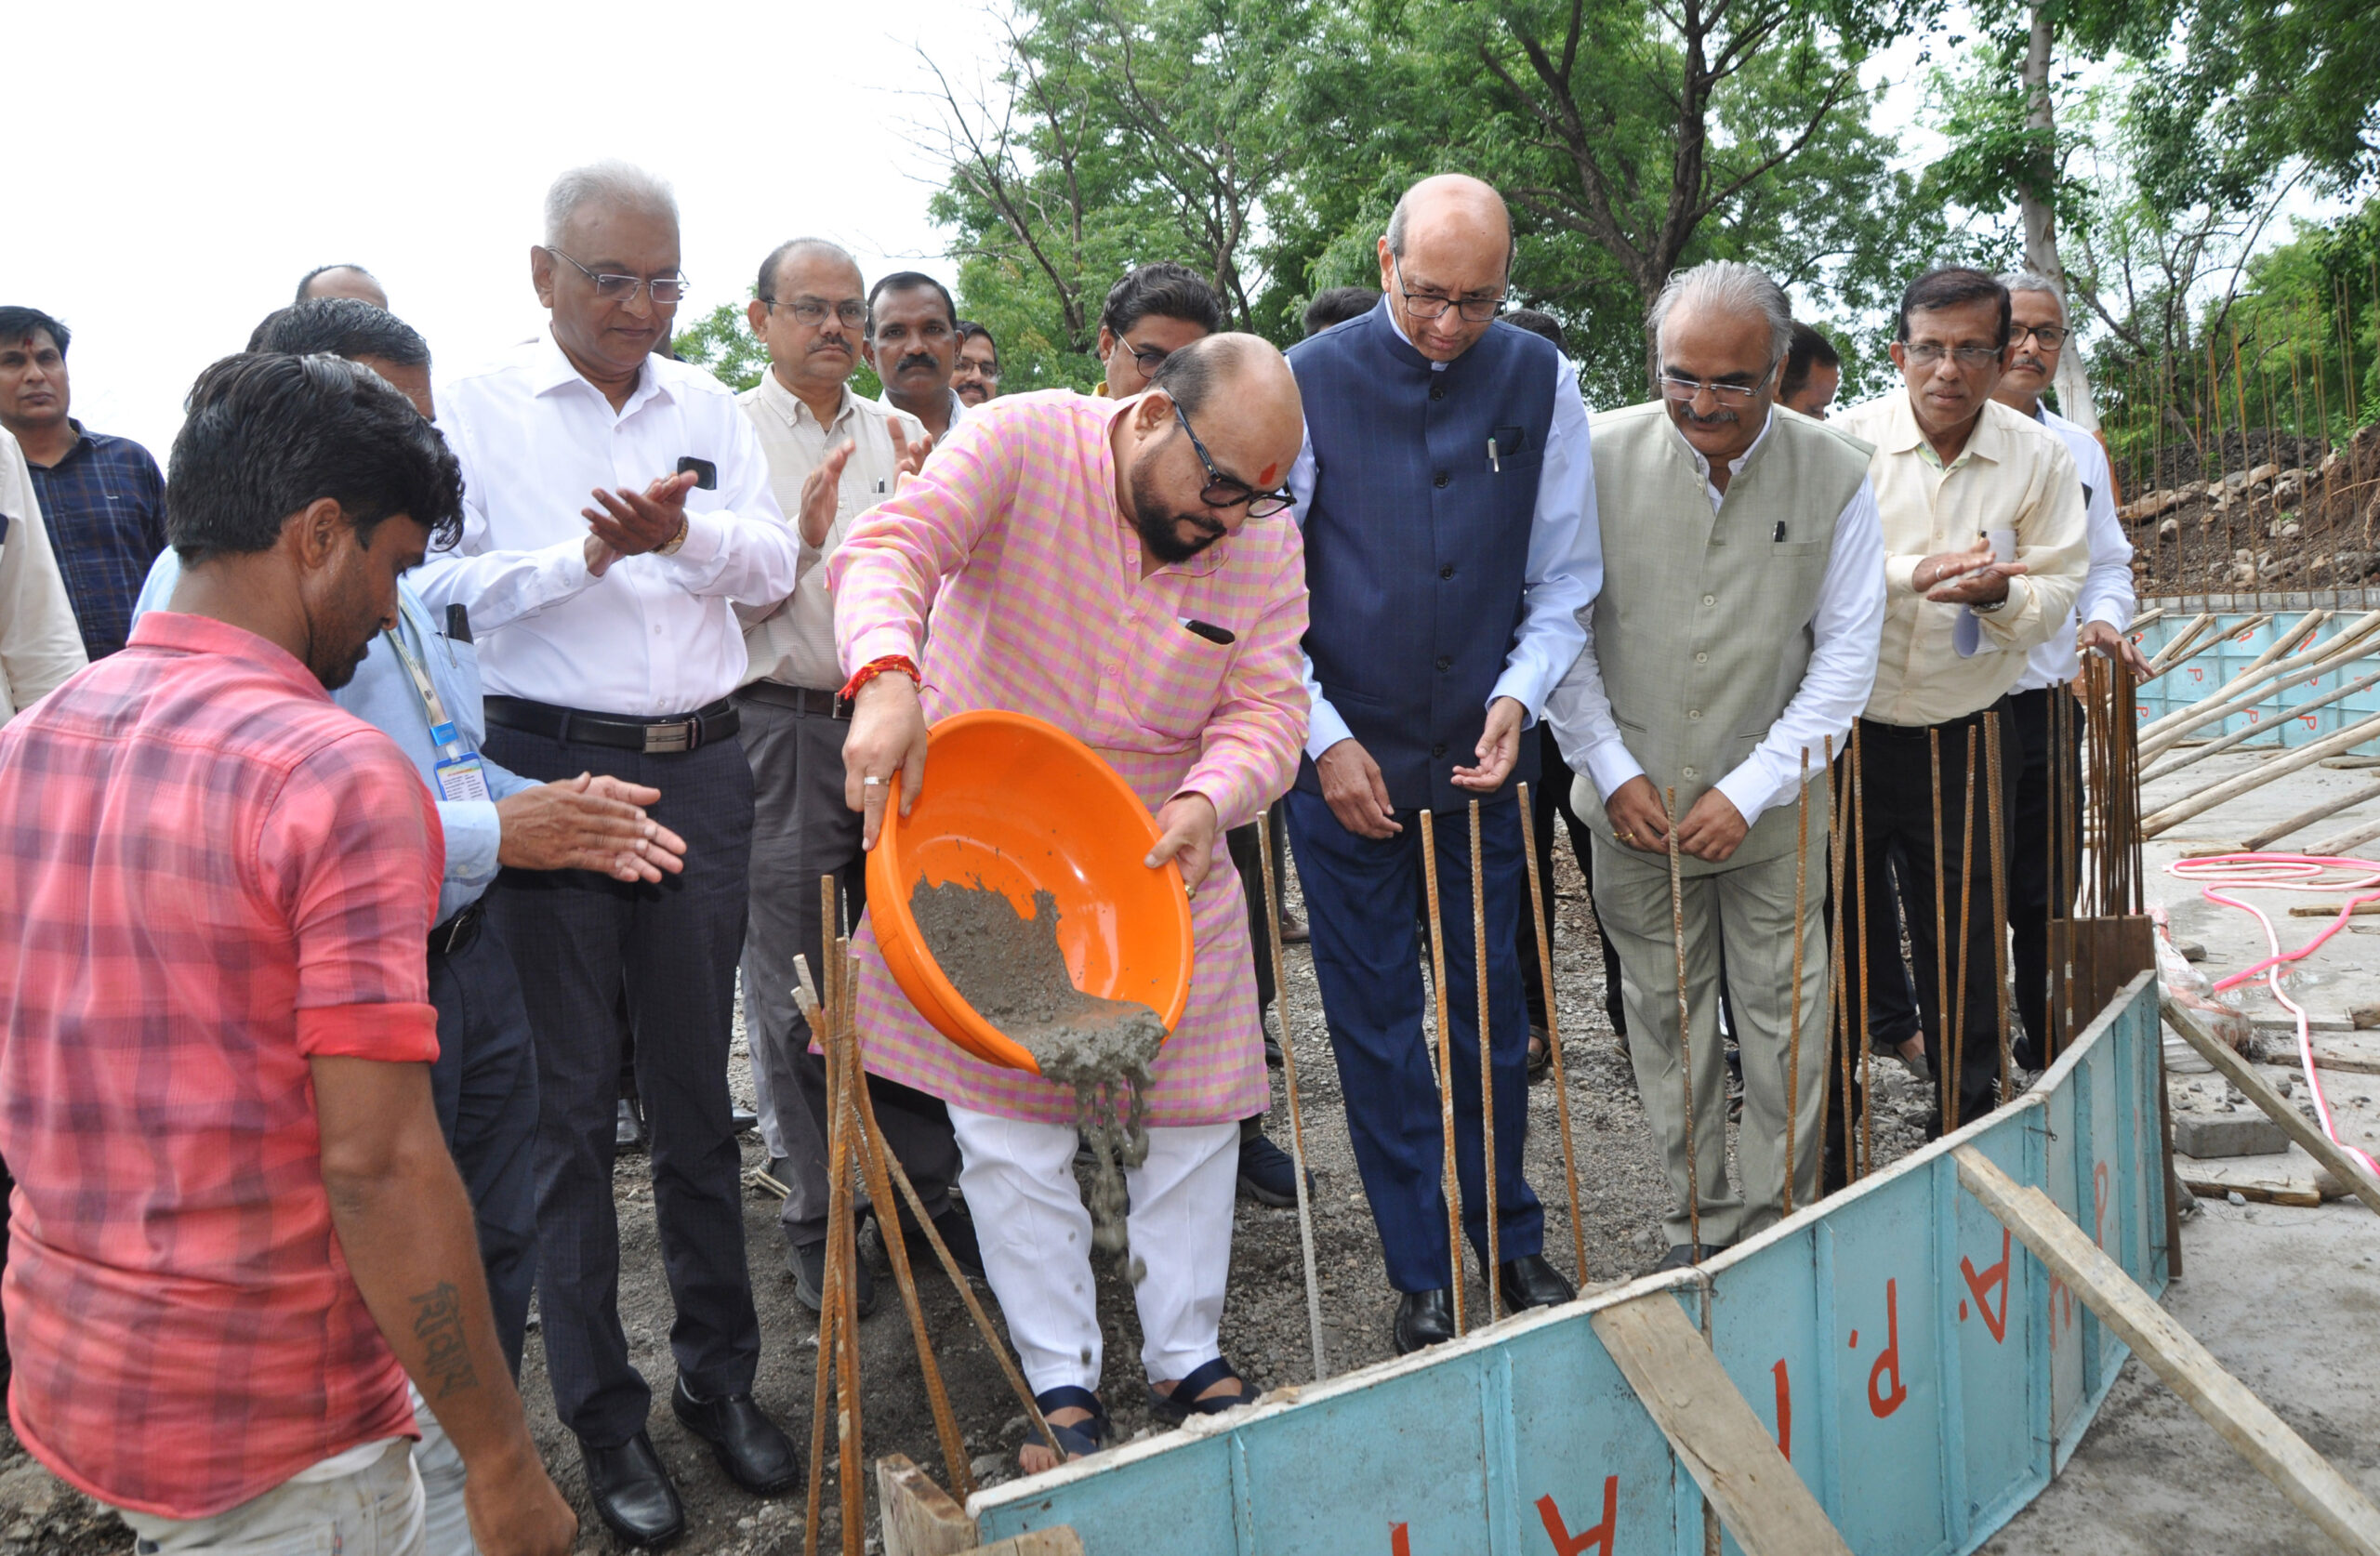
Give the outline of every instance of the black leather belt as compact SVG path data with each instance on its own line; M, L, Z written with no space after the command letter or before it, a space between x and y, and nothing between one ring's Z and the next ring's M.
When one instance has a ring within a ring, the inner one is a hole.
M808 716L847 720L851 718L851 704L836 692L765 680L756 680L739 688L734 695L786 707Z
M476 899L430 932L428 939L428 953L432 956L456 955L469 948L476 940L484 917L483 902Z
M541 735L564 743L578 742L651 754L681 754L737 734L741 717L730 700L722 699L693 713L648 718L587 712L500 694L488 694L483 701L488 724Z

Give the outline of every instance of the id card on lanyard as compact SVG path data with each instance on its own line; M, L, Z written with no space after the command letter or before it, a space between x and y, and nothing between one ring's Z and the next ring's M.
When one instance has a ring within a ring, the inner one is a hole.
M446 802L492 799L481 757L468 747L443 706L443 701L422 665L411 653L395 629L383 629L392 650L408 672L422 704L437 756L432 771L440 798Z

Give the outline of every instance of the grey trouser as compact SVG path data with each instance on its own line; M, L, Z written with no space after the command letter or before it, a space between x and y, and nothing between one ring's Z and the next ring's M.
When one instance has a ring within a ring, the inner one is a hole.
M1706 1246L1735 1244L1779 1220L1783 1212L1796 858L1791 853L1683 880L1684 925L1700 1239ZM1622 848L1598 836L1594 842L1593 891L1597 916L1620 957L1634 1075L1673 1193L1663 1228L1673 1246L1689 1242L1689 1188L1671 879L1667 858ZM1798 924L1803 943L1800 1063L1792 1163L1794 1207L1806 1207L1817 1195L1821 1153L1817 1131L1825 1079L1828 966L1822 911L1827 876L1825 838L1812 837ZM1728 1180L1726 1152L1726 1077L1718 1023L1721 944L1741 1054L1745 1098L1737 1152L1743 1180L1739 1193Z
M826 1235L829 1194L826 1145L826 1101L823 1059L810 1052L811 1032L793 997L795 955L806 956L816 978L824 930L818 881L830 874L839 881L846 926L855 923L866 903L861 818L845 805L841 747L850 723L773 701L766 687L739 691L740 739L752 770L755 801L749 909L741 963L747 1032L756 1075L764 1072L787 1159L789 1193L780 1219L789 1245L816 1243ZM932 1217L945 1210L960 1168L947 1111L937 1099L871 1076L870 1094L884 1140L908 1174Z
M115 1510L135 1533L138 1556L281 1556L293 1551L337 1551L342 1556L422 1556L424 1549L424 1493L408 1441L391 1442L378 1458L360 1471L323 1482L285 1483L221 1513L202 1519L179 1520L126 1510Z

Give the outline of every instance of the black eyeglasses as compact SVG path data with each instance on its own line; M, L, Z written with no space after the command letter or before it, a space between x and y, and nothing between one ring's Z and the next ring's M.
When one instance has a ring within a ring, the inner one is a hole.
M772 297L763 297L759 299L771 310L782 308L789 311L798 323L807 327L814 327L822 323L830 312L847 328L861 329L867 323L868 312L866 303L848 299L832 307L811 297L790 302L781 302Z
M1172 353L1166 350L1134 347L1128 341L1124 341L1125 349L1132 357L1144 378L1152 378Z
M2030 336L2046 349L2057 349L2071 332L2064 326L2055 324L2030 325L2016 324L2012 331L2010 345L2019 344Z
M648 293L656 307L675 307L683 297L690 284L681 272L670 276L650 279L614 273L598 273L557 248L543 244L549 253L568 262L593 284L598 300L623 303L632 301L641 290Z
M1286 485L1272 492L1259 492L1242 481L1223 474L1216 466L1177 402L1174 405L1175 414L1210 479L1200 492L1201 501L1210 508L1223 508L1245 503L1250 519L1273 516L1290 508L1294 500Z
M1482 323L1493 320L1501 310L1507 297L1452 298L1432 294L1417 294L1404 288L1399 263L1392 258L1392 272L1408 313L1416 319L1434 320L1442 317L1449 308L1455 308L1465 322Z

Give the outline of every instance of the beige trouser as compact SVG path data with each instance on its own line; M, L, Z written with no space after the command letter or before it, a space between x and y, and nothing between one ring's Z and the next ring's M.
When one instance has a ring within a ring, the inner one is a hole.
M1790 851L1780 857L1682 880L1700 1242L1707 1247L1732 1245L1771 1225L1783 1215L1796 860ZM1670 1181L1673 1201L1663 1227L1673 1246L1688 1243L1690 1197L1679 1033L1678 980L1669 860L1615 845L1599 837L1594 840L1593 893L1597 916L1617 950L1622 969L1631 1053L1640 1093ZM1821 1154L1818 1129L1825 1075L1828 967L1823 924L1826 853L1822 839L1813 839L1799 921L1804 948L1799 1085L1794 1102L1793 1204L1799 1209L1816 1198ZM1726 1079L1718 1015L1722 944L1746 1094L1737 1152L1742 1178L1740 1193L1729 1183L1726 1148Z
M136 1535L138 1556L422 1556L424 1546L424 1492L408 1441L398 1440L364 1470L327 1481L285 1483L222 1513L203 1519L178 1520L118 1509Z

